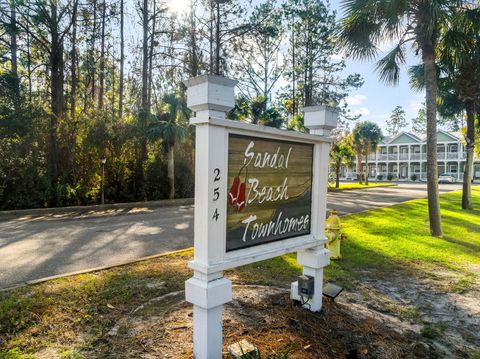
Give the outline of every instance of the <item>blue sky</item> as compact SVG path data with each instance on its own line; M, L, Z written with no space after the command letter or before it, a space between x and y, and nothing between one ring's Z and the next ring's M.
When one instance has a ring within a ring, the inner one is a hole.
M389 117L392 111L397 105L402 106L406 113L406 117L409 123L411 118L416 117L419 109L424 99L424 93L411 90L408 81L407 67L402 68L402 71L399 85L394 87L381 83L375 69L375 61L360 61L347 59L347 64L346 73L358 73L364 78L365 84L359 89L353 92L348 100L349 106L352 112L362 113L362 120L370 120L376 122L384 128ZM337 18L342 18L341 0L330 0L332 9L337 10ZM412 51L409 51L407 62L407 66L415 64L419 62L420 58L413 55ZM378 58L382 57L380 53Z

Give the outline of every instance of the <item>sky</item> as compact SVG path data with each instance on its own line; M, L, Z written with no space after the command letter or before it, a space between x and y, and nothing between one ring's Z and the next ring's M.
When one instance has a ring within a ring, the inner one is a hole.
M416 116L424 101L424 93L415 91L410 88L407 71L408 67L419 62L420 58L416 56L409 50L406 66L402 68L399 85L395 86L386 85L379 81L378 73L375 72L375 60L371 61L362 61L347 59L346 73L359 73L363 78L365 82L363 86L355 91L346 99L352 112L362 114L361 120L369 120L378 123L382 128L386 129L386 122L395 106L401 106L405 111L407 120L410 126L410 120ZM341 18L343 14L341 7L341 0L330 0L332 9L337 10L337 18ZM390 48L386 44L385 49ZM381 55L376 59L381 58Z

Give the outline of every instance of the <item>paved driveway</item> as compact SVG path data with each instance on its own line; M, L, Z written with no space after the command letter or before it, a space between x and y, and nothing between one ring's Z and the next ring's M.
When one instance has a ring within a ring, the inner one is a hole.
M180 207L119 209L91 214L27 216L0 219L0 288L6 287L41 278L115 264L156 254L189 247L193 245L193 206L178 206ZM336 208L342 214L359 212L370 209L387 206L412 199L426 196L426 184L402 184L396 187L383 187L334 193L328 194L328 209ZM460 189L460 185L445 185L440 187L442 192Z

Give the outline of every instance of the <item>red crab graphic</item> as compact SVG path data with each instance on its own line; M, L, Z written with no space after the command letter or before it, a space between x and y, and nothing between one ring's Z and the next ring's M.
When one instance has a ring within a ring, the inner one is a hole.
M246 184L240 181L240 176L235 177L229 192L228 195L228 204L233 206L237 212L241 212L245 207L245 200Z

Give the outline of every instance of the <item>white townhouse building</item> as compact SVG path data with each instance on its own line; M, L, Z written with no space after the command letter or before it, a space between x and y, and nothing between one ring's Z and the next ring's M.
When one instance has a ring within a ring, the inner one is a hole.
M392 180L401 181L421 180L425 182L427 177L426 170L426 140L408 132L403 132L392 138L386 137L378 147L376 153L372 153L368 158L369 166L369 179L376 179L387 180L390 176ZM438 159L439 175L445 173L449 173L455 176L458 181L462 181L466 157L465 147L460 138L453 134L442 130L437 131L438 151ZM344 179L356 179L356 161L353 168L342 168L340 176ZM480 158L475 158L473 166L473 176L475 181L480 181Z

